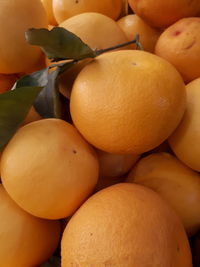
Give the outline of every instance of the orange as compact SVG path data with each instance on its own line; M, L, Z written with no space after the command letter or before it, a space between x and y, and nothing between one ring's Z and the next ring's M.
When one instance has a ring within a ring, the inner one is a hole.
M63 234L61 245L61 249L62 267L77 266L95 266L140 267L154 266L165 267L173 266L174 267L192 267L191 253L186 235L183 227L179 219L170 207L154 192L142 186L130 184L123 183L112 186L100 191L88 199L79 209L68 223Z
M165 30L161 35L157 43L155 48L155 52L158 56L162 57L172 63L181 74L184 80L188 82L200 77L200 22L200 18L185 18L180 20Z
M105 152L100 150L96 150L98 156L99 162L99 174L100 176L111 177L118 177L123 175L127 173L140 157L139 155L130 154L126 155L120 154L113 154Z
M167 153L155 153L143 158L137 163L129 174L127 182L131 182L143 185L150 188L160 194L174 209L179 216L189 236L190 235L194 235L200 228L200 205L199 207L200 199L200 175L192 170L182 163L175 157Z
M83 13L70 18L65 21L58 26L60 26L72 32L78 36L87 44L93 49L103 49L117 45L128 41L124 33L120 28L115 21L108 17L104 15L97 13L91 12ZM60 78L60 90L65 96L69 96L74 81L76 77L81 70L89 61L88 59L77 64L63 74Z
M43 4L47 14L48 19L48 23L51 25L57 25L57 22L54 15L53 10L53 0L41 0Z
M42 28L47 27L47 19L44 8L40 0L19 0L15 1L11 0L0 0L1 9L0 10L0 24L3 25L0 29L0 36L4 36L0 40L0 73L4 73L7 74L24 72L35 64L41 55L41 49L38 47L29 45L25 39L25 31L30 28Z
M120 50L102 55L88 64L84 68L77 77L73 86L70 106L72 119L75 125L88 142L99 149L110 153L119 154L141 154L146 151L153 149L164 141L175 129L179 123L185 110L185 87L182 79L180 75L172 65L159 57L144 51L130 50Z
M0 74L0 93L6 92L7 91L11 89L17 80L18 79L17 75L13 74L7 75L9 74Z
M80 14L72 17L62 22L59 26L62 27L75 34L79 37L87 44L93 49L103 49L123 43L127 41L127 38L125 34L114 20L102 14L97 13L93 12L88 12L86 13Z
M60 23L65 20L71 17L82 13L89 12L95 12L100 13L112 18L113 19L117 19L119 16L121 12L122 8L122 0L104 0L98 1L100 0L83 0L79 1L79 0L74 1L68 0L53 0L53 11L56 19L58 23Z
M152 26L161 28L165 28L169 26L177 21L182 18L187 17L197 16L200 11L200 1L198 0L194 0L190 1L186 0L170 0L166 1L160 0L128 0L129 4L133 11L148 23L148 24Z
M19 129L3 151L1 161L1 174L2 182L9 194L16 202L19 206L31 214L42 218L53 219L63 218L71 215L82 203L89 195L97 183L98 176L99 164L95 153L73 126L63 120L57 119L44 119L27 124Z
M57 247L60 237L60 223L56 221L45 220L37 218L27 213L20 208L9 196L1 184L0 187L0 236L1 236L0 249L1 267L17 267L38 266L48 259L54 252Z
M141 44L145 51L151 52L153 53L157 41L160 34L160 31L151 27L143 20L138 16L136 14L133 14L122 17L119 21L118 19L118 24L122 30L123 30L127 37L129 41L133 40L137 33L138 35L139 33L139 40Z
M169 143L173 151L180 160L193 169L200 172L200 160L199 162L200 156L200 115L199 117L200 111L200 77L190 83L186 86L187 94L187 106L186 111L182 120L179 126L169 138Z

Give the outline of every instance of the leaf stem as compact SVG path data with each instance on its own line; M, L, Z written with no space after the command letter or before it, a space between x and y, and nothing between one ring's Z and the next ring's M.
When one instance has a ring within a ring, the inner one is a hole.
M140 48L138 49L143 50L143 48L140 42L139 41L139 35L137 34L133 40L127 42L111 47L104 49L96 50L95 53L96 51L96 56L98 56L106 52L108 52L116 49L121 48L128 45L135 44L136 44L137 48Z

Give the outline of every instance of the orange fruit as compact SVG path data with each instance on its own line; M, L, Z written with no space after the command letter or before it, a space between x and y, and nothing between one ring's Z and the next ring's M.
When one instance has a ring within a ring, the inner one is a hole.
M189 236L190 235L194 235L200 228L200 209L199 205L200 201L200 178L199 174L195 172L182 163L175 157L167 153L154 153L150 155L141 159L134 167L127 178L127 182L131 182L139 184L150 188L155 191L171 205L179 216Z
M97 13L91 12L83 13L72 17L62 22L59 26L64 28L80 37L81 39L93 49L103 49L117 45L128 41L124 33L120 28L115 21L108 17L104 15ZM59 85L61 93L66 96L69 97L72 86L75 79L78 74L81 70L81 69L91 60L87 59L80 62L75 65L67 71L63 73L60 79Z
M119 16L121 12L122 8L122 0L100 0L102 1L96 0L84 0L80 1L62 0L53 0L53 11L56 19L58 23L60 23L65 20L71 17L82 13L89 12L95 12L100 13L112 18L113 19L117 19Z
M25 31L31 28L43 28L47 27L47 19L44 8L40 0L20 0L16 1L10 0L0 0L1 7L0 12L0 24L4 26L0 28L0 35L4 37L0 39L0 73L4 73L7 74L24 72L35 64L41 55L41 49L38 47L29 45L25 39Z
M41 0L43 4L47 14L48 19L48 23L51 25L57 25L57 22L54 15L53 10L53 0Z
M21 127L10 141L2 153L1 164L1 174L2 182L10 196L14 199L19 206L31 214L42 218L53 219L63 218L71 215L82 203L89 195L97 183L98 176L99 164L95 153L72 125L60 119L44 119L33 122Z
M175 129L179 123L185 110L185 87L182 79L180 75L172 65L159 57L144 51L130 50L122 50L103 54L84 67L75 80L72 91L70 105L71 115L75 125L88 142L99 149L110 153L119 154L141 154L146 151L153 149L164 141Z
M150 25L155 27L164 28L168 27L169 26L177 21L182 18L188 17L197 16L200 11L200 1L198 0L189 1L187 0L170 0L166 1L160 0L155 1L153 0L128 0L129 4L133 11L143 19Z
M107 188L98 192L87 200L74 215L68 223L62 236L61 249L61 253L62 267L77 266L104 266L135 267L158 266L167 267L171 266L192 267L191 253L186 235L183 227L179 219L172 209L153 191L141 186L130 184L122 183Z
M155 52L158 56L162 57L172 63L180 73L185 81L188 82L200 77L200 33L199 35L200 29L200 18L184 18L172 25L163 32L158 40L155 48Z
M6 92L7 91L11 89L17 80L18 79L17 75L13 74L0 74L0 93Z
M104 177L118 177L123 175L127 173L140 157L139 155L131 154L124 155L122 154L113 154L105 152L100 150L96 150L98 156L99 162L99 175Z
M186 86L187 96L187 106L186 111L182 120L180 124L170 137L169 142L171 148L178 158L187 165L193 169L199 172L200 170L200 160L199 162L200 154L200 146L199 148L200 140L200 116L199 118L200 110L200 77L190 83Z
M83 13L72 17L62 22L59 26L62 27L75 34L79 37L87 44L93 49L103 49L123 43L128 41L125 34L114 20L102 14L97 13L93 12L86 12L88 13ZM98 32L97 30L98 27Z
M58 245L60 237L60 225L59 221L53 221L40 219L33 216L27 213L20 208L9 196L1 184L0 187L0 214L1 218L0 223L0 237L1 235L0 250L1 266L4 267L18 266L22 267L29 266L38 266L48 259L54 252Z
M129 41L133 40L137 33L138 35L139 33L139 40L141 44L145 51L151 52L153 53L157 41L160 34L160 31L157 30L148 25L145 21L135 14L131 14L123 17L119 20L118 19L118 24L122 30L123 30L127 37Z

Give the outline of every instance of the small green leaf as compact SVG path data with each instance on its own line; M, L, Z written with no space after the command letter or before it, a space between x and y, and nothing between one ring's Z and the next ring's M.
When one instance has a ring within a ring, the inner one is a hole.
M46 262L39 266L42 267L60 267L61 265L61 261L60 257L52 256L54 257L52 257Z
M48 68L47 68L40 70L24 76L17 81L14 86L14 88L33 86L37 86L42 87L47 85L48 81Z
M58 64L55 70L49 73L48 78L48 83L40 93L34 103L34 106L36 110L42 117L47 118L62 118L61 103L59 90L58 85L58 75L71 67L76 63L72 61L66 63Z
M66 59L80 60L86 58L94 58L96 55L95 51L94 51L77 36L71 32L61 27L55 27L51 30L43 29L30 29L26 31L25 35L26 39L29 44L34 45L40 46L45 53L49 59L53 59L55 61Z
M42 89L42 87L22 87L17 89L6 92L2 94L0 94L0 149L4 147L4 146L10 139L13 136L20 125L24 120L27 114L35 99L39 93Z

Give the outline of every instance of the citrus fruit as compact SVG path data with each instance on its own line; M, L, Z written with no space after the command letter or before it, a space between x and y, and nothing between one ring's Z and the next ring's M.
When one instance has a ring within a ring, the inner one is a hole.
M47 14L48 19L48 23L51 25L57 25L57 22L54 15L53 10L53 5L52 0L41 0L43 4Z
M191 254L187 238L183 227L179 219L172 209L154 192L142 186L125 183L121 183L102 190L98 192L87 200L73 216L67 225L62 236L61 249L62 267L75 266L98 266L135 267L158 266L167 267L171 266L192 267Z
M25 32L30 28L43 28L47 27L47 19L44 8L40 0L19 0L15 1L11 0L0 0L0 24L3 25L0 29L0 34L2 37L0 40L0 73L7 73L7 74L24 72L28 69L35 64L41 55L41 49L38 47L29 45L25 39Z
M99 149L110 153L119 154L140 154L154 148L163 142L175 129L179 123L185 110L185 86L180 75L172 65L159 57L144 51L128 50L122 50L103 54L84 67L77 77L73 85L70 104L71 115L75 125L88 142Z
M82 41L89 45L93 49L103 49L108 48L112 46L126 42L127 40L125 33L121 29L117 23L112 19L102 14L97 13L93 12L86 12L88 13L83 13L72 17L62 22L59 26L62 27L75 34L82 39ZM98 27L98 32L97 30Z
M111 177L118 177L123 175L127 173L140 157L139 155L131 154L123 155L125 154L113 154L105 152L100 150L96 150L98 156L99 162L99 174L100 176Z
M41 219L35 217L22 210L9 196L1 184L0 187L0 236L1 236L0 249L1 267L11 267L18 266L22 267L33 266L38 266L48 259L54 252L57 248L60 237L60 225L59 221L53 221Z
M99 166L97 157L94 151L86 142L72 125L60 119L45 119L33 122L21 127L7 145L3 152L1 160L1 174L2 182L10 196L14 199L19 206L31 214L42 218L53 219L63 218L71 215L91 193L97 182Z
M149 25L160 28L166 28L180 19L186 17L190 17L198 15L200 11L200 1L198 0L194 0L190 1L186 0L170 0L166 1L160 0L153 1L155 0L128 0L129 4L133 11L148 23Z
M199 172L200 170L200 160L199 162L200 154L200 116L199 118L200 110L200 78L199 78L189 83L186 87L187 95L187 106L186 111L182 120L180 124L170 137L169 142L171 148L178 158L187 165L193 169Z
M196 233L200 228L200 209L199 205L200 199L200 178L199 174L192 170L182 163L175 157L167 153L155 153L143 158L134 166L127 179L127 182L131 182L143 185L150 188L158 193L173 207L176 212L180 217L183 224L187 232L190 236Z
M124 33L120 28L116 22L110 18L102 14L91 12L86 12L88 13L83 13L72 17L66 20L59 25L60 26L73 33L80 37L82 41L89 45L93 49L103 49L111 47L128 41ZM80 62L79 62L60 76L59 87L62 94L68 97L70 93L73 83L76 77L81 70L91 59L86 59Z
M156 45L155 50L155 54L162 57L167 60L176 67L176 68L180 73L185 81L188 82L200 77L200 33L199 35L200 29L200 18L184 18L172 25L163 32L159 38Z
M122 9L122 0L100 0L102 1L96 0L86 0L78 1L80 0L75 1L67 0L53 0L53 11L56 19L58 23L60 23L65 20L71 17L82 13L89 12L95 12L100 13L112 18L113 19L117 19L119 16Z
M122 17L119 21L118 19L118 24L122 30L123 30L127 37L129 41L133 40L136 35L138 34L139 36L139 40L141 44L145 51L151 52L153 53L157 41L160 34L160 31L151 27L143 20L138 16L136 14L133 14Z

